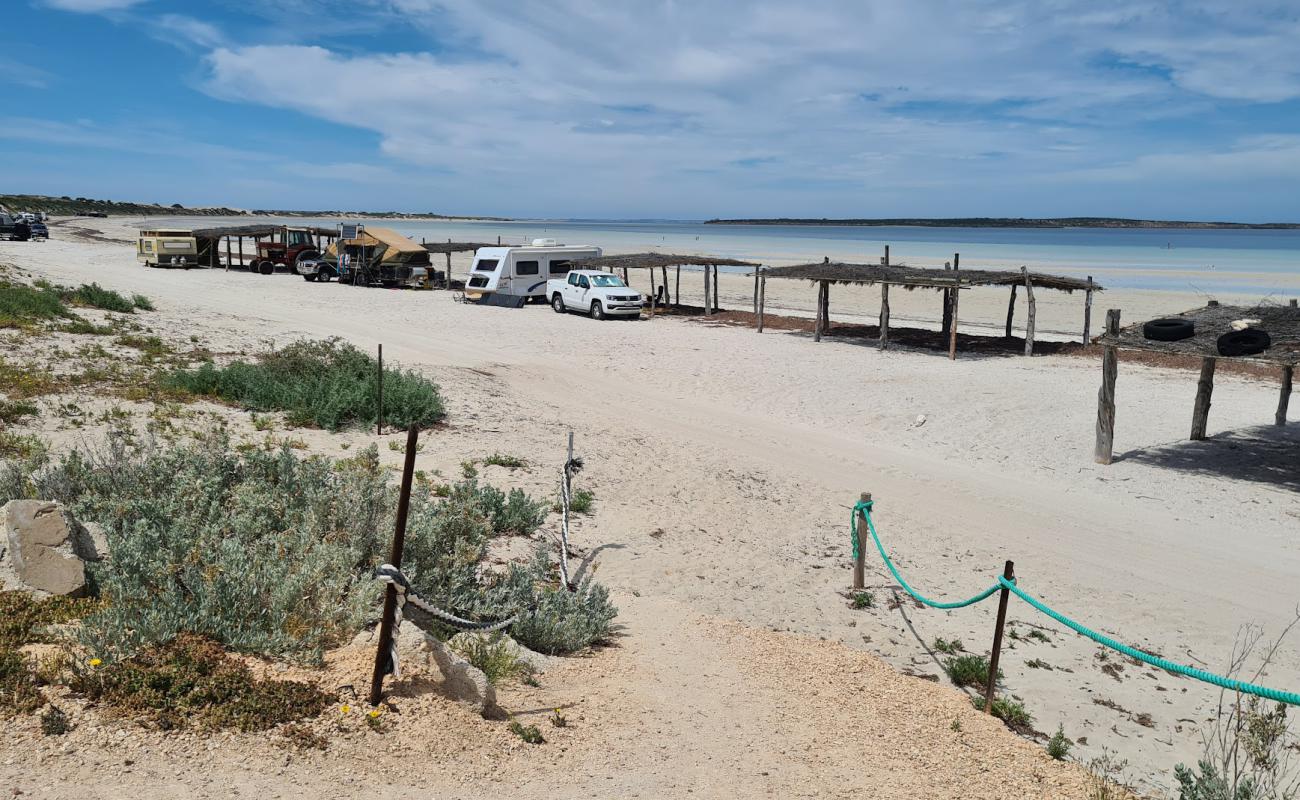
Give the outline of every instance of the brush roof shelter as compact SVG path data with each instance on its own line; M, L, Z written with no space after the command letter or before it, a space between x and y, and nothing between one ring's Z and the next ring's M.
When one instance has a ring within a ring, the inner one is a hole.
M246 225L224 226L196 229L192 231L200 253L208 252L208 267L219 267L218 244L224 240L226 253L225 266L227 272L232 265L252 267L254 263L246 263L243 249L245 237L254 239L252 259L257 262L258 244L263 237L270 239L286 228L305 231L315 239L316 251L322 251L326 248L321 243L331 241L339 236L338 229L313 226L302 226L282 224L250 224ZM231 239L237 240L238 246L237 258L232 254Z
M893 285L909 290L928 289L941 291L943 295L942 333L948 336L948 353L951 360L956 358L959 297L960 291L989 286L1011 286L1005 336L1011 338L1017 290L1023 286L1027 295L1028 315L1025 342L1025 355L1032 355L1035 335L1036 306L1033 292L1035 288L1071 292L1078 290L1086 292L1082 338L1085 343L1089 340L1093 293L1105 289L1089 276L1086 280L1029 271L1024 266L1018 270L960 269L960 254L954 254L952 261L943 268L923 268L891 263L888 245L880 264L860 264L829 261L762 269L756 274L755 305L757 331L762 332L766 278L809 280L818 286L817 309L813 340L818 341L830 328L829 305L829 288L831 284L881 285L881 299L879 347L884 350L888 345L890 312L889 291Z
M1120 349L1169 355L1199 357L1201 363L1190 436L1192 441L1205 440L1217 361L1221 359L1249 363L1278 366L1280 373L1280 394L1274 422L1278 426L1285 425L1295 369L1300 362L1300 309L1293 298L1287 305L1227 306L1212 301L1206 306L1163 318L1190 321L1195 328L1192 336L1174 341L1165 341L1147 338L1145 330L1149 320L1120 328L1120 310L1108 310L1105 331L1096 341L1103 346L1102 367L1102 383L1098 397L1095 458L1097 463L1110 464L1113 459L1113 441L1118 353ZM1261 353L1225 356L1218 349L1218 338L1233 329L1233 322L1254 320L1250 326L1266 332L1271 340L1270 346Z
M650 270L652 306L658 302L661 295L663 303L680 307L681 266L702 266L704 275L704 311L706 315L718 312L718 277L717 268L721 266L755 268L761 266L757 263L710 255L687 255L651 252L629 254L609 255L584 260L580 263L583 269L622 270L624 282L628 282L628 270L645 269ZM670 266L676 268L676 284L671 296L668 290L668 270ZM655 269L660 270L662 277L662 290L655 283Z

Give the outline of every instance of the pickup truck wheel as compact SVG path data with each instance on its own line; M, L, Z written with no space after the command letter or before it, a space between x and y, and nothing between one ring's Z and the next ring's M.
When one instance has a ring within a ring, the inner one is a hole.
M565 313L566 309L562 296L557 292L552 298L551 305L553 309L556 313Z
M591 318L595 320L605 320L605 314L602 303L598 300L592 302L590 313Z

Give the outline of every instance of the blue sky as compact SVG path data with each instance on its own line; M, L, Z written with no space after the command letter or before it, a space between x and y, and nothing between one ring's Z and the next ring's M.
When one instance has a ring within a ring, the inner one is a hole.
M7 0L0 37L0 191L252 208L357 209L590 218L754 216L1111 216L1300 222L1300 3L1288 2L1110 2L1103 0L724 2L434 0Z

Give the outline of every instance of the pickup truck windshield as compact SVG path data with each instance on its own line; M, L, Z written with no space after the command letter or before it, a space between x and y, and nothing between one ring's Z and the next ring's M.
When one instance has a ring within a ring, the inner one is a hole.
M622 280L618 276L606 274L591 275L591 284L597 287L624 287L625 285Z

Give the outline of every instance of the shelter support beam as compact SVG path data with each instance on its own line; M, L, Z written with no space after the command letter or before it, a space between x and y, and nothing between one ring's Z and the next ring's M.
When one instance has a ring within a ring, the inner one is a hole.
M879 324L879 350L885 350L888 345L889 326L890 318L889 291L890 286L886 283L881 285L881 304Z
M1087 276L1088 287L1087 287L1085 296L1084 319L1082 344L1087 345L1090 339L1091 317L1094 289L1094 282L1092 276Z
M704 281L704 313L707 315L711 314L711 292L710 271L707 265L703 267Z
M1282 368L1279 402L1275 416L1275 425L1282 426L1286 424L1290 396L1292 391L1294 366L1286 366Z
M1100 464L1111 464L1113 457L1113 442L1115 415L1115 392L1118 356L1117 347L1107 345L1103 348L1102 365L1102 382L1098 395L1098 404L1096 428L1095 461ZM1120 309L1111 309L1107 311L1105 333L1113 337L1119 333Z
M680 306L680 291L681 269L681 265L676 265L675 288L673 295L674 305Z
M956 288L950 289L951 295L951 313L948 348L948 355L950 360L955 360L957 349L958 315L960 291Z
M661 267L661 275L664 294L664 305L667 306L673 299L669 296L668 285L668 278L667 267Z
M1032 283L1026 267L1022 266L1021 269L1025 284L1028 310L1025 343L1025 356L1032 356L1035 336L1036 312L1036 307Z
M824 281L818 281L818 290L816 306L814 330L814 342L820 342L822 334L822 312L823 300L826 285Z
M1008 306L1005 329L1005 338L1011 338L1013 330L1014 312L1017 292L1018 290L1018 284L1012 284Z
M713 289L712 294L712 312L716 313L720 311L719 296L719 278L717 265L712 265L712 285Z
M1193 418L1190 439L1195 440L1205 440L1213 387L1214 377L1217 359L1208 357L1202 359L1202 363L1193 413Z
M765 304L766 275L761 273L764 271L760 267L759 293L757 313L756 312L757 332L763 333Z

